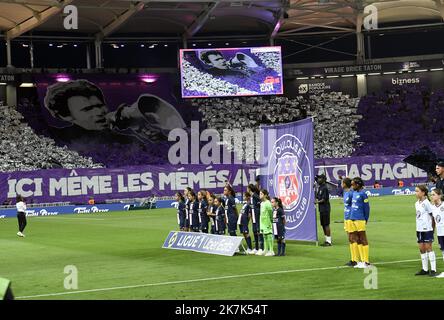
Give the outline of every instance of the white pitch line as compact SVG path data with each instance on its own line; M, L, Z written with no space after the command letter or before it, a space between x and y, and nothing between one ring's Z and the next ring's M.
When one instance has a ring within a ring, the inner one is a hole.
M71 218L57 217L57 220L96 220L101 221L106 220L108 219L96 218Z
M70 291L55 293L45 294L26 296L16 297L16 299L22 299L39 298L46 297L67 295L83 293L87 293L107 291L139 288L157 286L172 285L188 283L221 280L237 278L258 276L290 273L301 272L316 271L351 268L347 266L337 266L335 267L312 268L306 269L302 269L286 270L267 272L256 273L236 275L217 277L185 280L164 282L156 283L135 285L115 287L92 289L86 290ZM397 264L395 263L415 262L420 260L418 259L413 259L409 260L405 260L384 262L372 263L374 265Z

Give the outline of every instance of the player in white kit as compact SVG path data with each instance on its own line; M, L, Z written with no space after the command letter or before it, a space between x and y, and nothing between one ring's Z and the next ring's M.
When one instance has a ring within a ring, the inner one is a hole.
M416 275L425 275L436 276L436 258L432 248L432 245L434 237L433 225L432 206L428 198L428 191L427 186L421 185L415 188L415 193L418 200L415 204L416 214L416 222L417 240L421 256L422 268ZM430 261L431 269L429 273L428 262Z
M437 235L439 245L443 256L444 261L444 213L443 190L436 188L431 191L432 208L432 212L435 224L435 227ZM437 277L444 277L444 273L442 273Z

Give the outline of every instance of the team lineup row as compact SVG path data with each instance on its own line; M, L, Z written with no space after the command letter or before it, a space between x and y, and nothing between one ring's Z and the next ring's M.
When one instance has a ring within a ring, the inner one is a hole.
M228 235L235 236L238 227L248 246L247 253L260 255L273 256L273 236L277 239L278 256L285 255L285 214L281 199L277 197L270 199L268 191L264 189L260 190L254 185L250 183L244 196L245 201L239 214L236 205L235 192L229 184L225 186L223 196L219 197L204 190L196 193L189 187L184 190L184 194L176 193L177 220L180 230L185 231L200 232L224 235L228 229ZM351 180L346 177L343 181L344 195L345 228L349 236L350 244L351 260L348 265L360 268L369 267L369 247L365 231L370 211L367 194L363 191L363 179L357 178ZM255 244L253 249L249 226L251 220Z
M247 254L274 256L273 243L273 236L277 239L278 256L285 256L285 214L281 199L275 197L270 199L268 191L264 189L259 190L256 185L250 184L244 194L244 201L239 213L236 204L235 192L232 187L227 184L221 197L204 190L200 190L196 193L189 187L185 189L183 194L176 193L177 220L181 231L187 231L209 233L223 235L227 232L231 236L236 236L238 227L247 244ZM344 227L349 239L350 260L346 265L357 268L365 268L370 266L369 255L369 245L366 232L366 228L370 214L370 208L368 196L364 190L364 184L361 178L357 177L352 179L346 177L342 181L344 208ZM432 248L435 228L437 232L438 240L444 258L444 212L443 191L439 188L434 188L431 192L432 204L429 199L427 186L417 186L415 192L417 199L415 206L416 210L416 224L417 240L421 254L422 268L416 275L425 275L436 276L436 258ZM250 233L250 220L254 237L254 249ZM430 273L428 266L430 261Z
M244 194L245 201L239 214L236 204L235 193L232 187L227 184L224 189L223 196L219 197L205 190L201 190L196 193L189 187L184 190L184 194L176 193L177 218L180 230L224 235L228 231L229 236L236 236L237 228L244 237L247 244L246 253L267 256L275 256L273 248L273 235L276 239L278 249L277 256L285 256L285 227L286 221L282 203L279 198L270 198L268 191L264 189L259 190L257 186L250 184ZM251 220L254 237L254 249L250 233L249 224Z
M436 256L433 250L432 245L434 238L434 231L436 230L439 244L444 258L444 214L443 191L439 188L432 189L431 194L431 203L429 199L429 192L427 187L422 185L415 188L415 192L417 200L415 204L416 214L416 226L417 240L421 256L422 268L416 275L425 275L436 276ZM428 265L430 261L430 272Z

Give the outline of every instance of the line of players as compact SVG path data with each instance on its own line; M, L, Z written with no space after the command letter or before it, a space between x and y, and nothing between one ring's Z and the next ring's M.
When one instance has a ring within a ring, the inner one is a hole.
M277 198L270 199L268 190L260 190L251 183L244 194L244 202L239 214L236 204L235 192L231 185L227 184L221 197L204 190L196 192L189 187L185 188L184 193L176 193L177 209L177 219L181 231L186 231L208 233L223 235L227 232L231 236L236 236L237 227L244 237L248 248L245 253L250 254L269 256L274 256L273 243L273 234L277 241L277 256L285 256L285 226L286 220L281 200ZM255 247L253 248L249 225L251 220Z
M225 234L227 227L229 235L236 236L237 224L248 245L247 254L274 255L272 244L269 250L264 250L264 236L268 235L265 229L260 227L261 223L267 224L266 215L261 216L261 205L270 200L266 190L259 191L257 187L251 184L244 195L245 200L240 214L238 215L235 198L235 193L232 187L228 185L224 188L223 197L219 197L204 190L198 191L197 196L191 188L186 188L183 195L177 192L176 197L178 204L178 222L181 230L208 233L208 226L211 221L211 234ZM429 200L428 190L426 186L419 186L414 190L418 201L415 203L417 239L423 268L415 275L425 275L436 276L436 257L432 247L435 228L444 261L444 192L439 188L434 188L431 193L432 204ZM365 268L369 266L369 246L366 234L366 227L370 213L369 198L363 189L364 184L361 178L357 177L352 180L348 178L343 178L342 185L344 192L344 230L348 233L351 259L346 265L357 268ZM285 214L280 199L274 197L271 201L272 211L272 231L278 242L278 255L285 255ZM256 249L253 249L249 231L249 225L250 219L252 223ZM428 265L430 261L430 273Z
M429 189L424 185L420 185L415 188L415 193L417 200L415 204L416 216L416 229L417 241L421 257L422 269L414 275L420 276L424 275L444 277L444 273L437 275L436 260L436 256L433 250L432 245L434 238L434 232L436 229L438 242L444 259L444 192L438 187L432 189L430 199L429 198ZM366 225L369 219L370 209L368 198L363 189L364 184L361 178L357 177L352 180L348 178L344 178L342 182L342 186L344 190L344 228L349 237L351 260L347 265L357 268L365 268L369 266L369 247L366 232ZM444 172L444 163L441 164Z
M442 273L438 276L436 270L436 256L433 250L432 245L434 238L434 232L436 228L438 241L444 258L444 213L443 190L437 187L432 189L431 194L431 203L429 199L429 192L427 187L423 185L415 187L415 193L417 200L415 204L416 214L416 227L417 241L420 253L422 265L422 269L414 275L420 276L423 275L444 277L444 273ZM429 269L429 261L430 263L430 272Z

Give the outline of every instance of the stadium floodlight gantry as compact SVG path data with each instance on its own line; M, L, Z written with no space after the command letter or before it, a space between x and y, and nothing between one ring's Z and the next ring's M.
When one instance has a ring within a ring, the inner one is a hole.
M185 48L190 40L194 42L222 39L267 39L272 45L275 40L315 34L356 34L356 53L351 54L359 61L365 60L364 40L363 32L371 32L365 28L365 20L373 18L373 23L377 22L379 32L385 28L401 30L422 27L443 27L444 5L443 0L408 0L386 1L360 0L258 0L241 1L227 0L160 1L99 0L0 0L0 34L8 44L15 39L40 39L68 41L87 41L95 44L96 60L96 67L102 67L102 43L120 41L170 41L181 42ZM65 17L64 8L69 5L75 6L78 13L79 28L75 30L66 30L62 21ZM327 44L336 41L340 36L326 43L314 44L305 43L308 49L314 46L323 50L341 52L341 50L328 48ZM7 65L12 66L11 44L7 48ZM376 12L377 16L369 17ZM29 53L32 55L32 44Z

